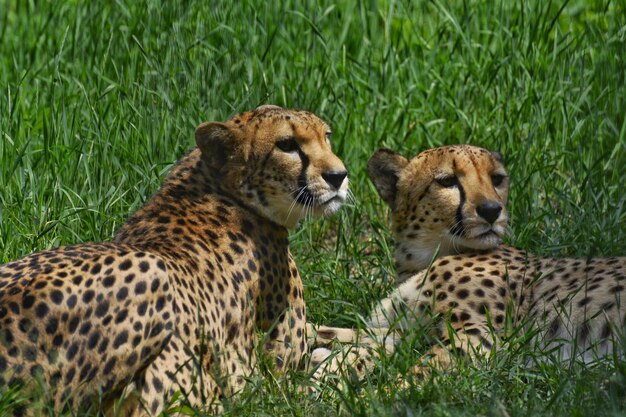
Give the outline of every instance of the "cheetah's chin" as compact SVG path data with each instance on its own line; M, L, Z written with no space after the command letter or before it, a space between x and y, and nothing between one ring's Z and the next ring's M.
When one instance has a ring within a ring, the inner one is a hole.
M490 229L490 231L484 233L474 237L470 238L460 238L456 239L456 244L470 249L483 250L496 248L498 246L502 243L502 239L498 233Z
M345 201L347 199L339 193L318 203L318 211L323 215L328 216L333 214L339 210Z

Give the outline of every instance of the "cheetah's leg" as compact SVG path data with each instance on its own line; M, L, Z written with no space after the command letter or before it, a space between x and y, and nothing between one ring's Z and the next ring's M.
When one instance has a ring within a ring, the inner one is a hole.
M358 380L364 379L368 372L374 369L376 361L379 357L379 352L373 345L365 344L356 345L349 344L340 346L334 350L326 348L315 348L311 354L310 365L310 369L315 369L312 376L314 380L321 382L326 382L333 378L341 376L354 377Z
M318 366L314 376L319 376L335 372L343 366L348 365L356 369L358 374L361 367L363 374L372 367L374 363L373 359L378 358L379 346L383 346L385 352L390 353L394 351L394 347L401 336L402 331L416 326L418 322L425 320L417 314L423 312L418 308L416 286L424 279L425 275L421 273L401 285L387 298L381 301L374 310L365 331L314 325L307 323L308 337L310 342L315 346L328 346L334 341L346 344L362 343L353 347L353 350L342 351L335 355L332 351L326 348L319 348L312 351L311 366ZM364 365L360 362L362 358L366 358Z
M309 345L314 347L327 346L334 342L345 343L356 343L361 340L368 338L375 340L382 340L390 336L390 332L389 328L369 328L366 330L360 330L349 328L334 327L314 324L306 322L307 336L307 340Z
M422 284L426 278L426 274L424 270L403 283L392 292L390 296L380 301L372 312L368 321L368 328L391 328L404 331L424 324L432 318L428 313L431 306L423 301L420 302L422 290Z
M380 339L373 339L367 336L360 339L352 329L330 328L324 328L329 332L334 332L338 336L335 340L347 343L332 350L326 347L320 347L313 350L310 365L315 371L312 377L321 381L328 380L328 376L349 375L362 379L375 366L376 360L381 358ZM473 325L467 322L465 327L456 330L450 329L447 336L441 337L441 341L427 352L411 370L408 374L422 378L430 374L430 369L446 370L452 367L454 355L463 356L473 360L478 356L488 354L496 342L492 331L490 331L487 325ZM385 343L385 353L389 354L393 352L394 343ZM394 334L391 338L394 342L399 335ZM355 340L359 340L360 344L351 344ZM320 339L324 342L328 339Z
M473 361L478 357L488 355L497 343L497 338L489 328L486 323L475 324L471 323L465 323L459 328L455 329L451 327L446 331L446 335L441 337L441 341L430 349L427 353L422 356L420 363L413 367L410 374L422 376L429 374L432 368L439 370L449 370L453 365L453 361L454 357L464 357Z
M319 381L327 381L330 377L342 375L363 379L366 374L373 369L381 351L380 346L383 345L385 353L392 353L396 336L387 329L375 328L364 330L323 326L317 326L307 322L307 333L311 345L317 347L312 351L308 369L314 369L313 378Z

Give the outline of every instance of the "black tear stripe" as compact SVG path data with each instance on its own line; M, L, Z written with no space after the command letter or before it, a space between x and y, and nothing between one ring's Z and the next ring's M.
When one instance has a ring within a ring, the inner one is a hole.
M455 224L450 230L451 234L455 236L462 236L465 231L463 223L462 210L464 204L466 199L464 190L460 181L458 184L458 188L460 196L460 202L456 212Z
M261 165L261 170L264 171L271 156L272 156L272 152L269 152L265 157Z
M244 181L249 183L252 177L258 172L264 172L266 171L266 167L272 155L272 152L269 152L263 159L261 163L262 164L258 164L256 169L251 170L245 179L246 180Z
M300 149L298 149L298 154L300 157L302 164L302 168L298 178L298 187L296 193L296 201L301 204L304 205L310 204L312 201L312 197L308 189L307 183L306 172L310 162L308 158L304 152Z
M421 201L426 195L429 192L430 184L426 186L426 187L420 196L419 195L418 201ZM394 194L396 190L394 188Z

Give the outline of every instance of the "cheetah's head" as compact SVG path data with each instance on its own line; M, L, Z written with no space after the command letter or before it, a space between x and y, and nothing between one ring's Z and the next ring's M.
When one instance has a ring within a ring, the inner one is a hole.
M394 235L396 239L395 257L399 278L426 268L437 253L441 255L460 253L472 249L482 250L498 247L507 228L508 217L506 207L508 191L508 176L499 153L468 145L454 145L424 151L410 160L390 150L380 149L371 158L368 164L368 173L381 196L391 208Z
M295 227L301 218L307 215L330 215L338 210L347 197L348 189L347 172L343 163L332 151L330 139L331 131L329 125L313 114L305 111L284 109L273 105L264 105L252 111L239 114L225 122L211 122L200 125L196 131L196 141L205 160L218 171L224 188L274 222L290 228Z

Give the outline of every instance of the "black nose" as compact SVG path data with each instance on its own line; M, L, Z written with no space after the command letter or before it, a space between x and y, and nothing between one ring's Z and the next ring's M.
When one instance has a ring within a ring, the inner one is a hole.
M347 175L347 171L343 170L344 171L329 171L322 173L322 178L330 185L335 189L339 189Z
M476 208L477 213L488 222L491 224L495 222L499 216L502 210L502 206L497 202L492 201L488 201L483 203Z

